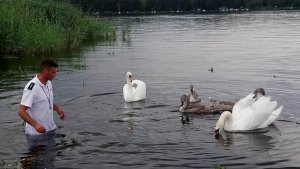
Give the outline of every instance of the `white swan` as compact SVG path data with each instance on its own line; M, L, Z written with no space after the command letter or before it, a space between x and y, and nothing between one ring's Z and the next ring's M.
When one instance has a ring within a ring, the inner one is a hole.
M127 72L126 77L126 81L128 82L124 85L123 89L123 93L124 99L126 102L130 102L142 100L146 98L146 85L143 81L137 80L133 80L132 74L131 72Z
M240 100L234 105L232 112L226 111L222 113L215 127L215 135L217 139L219 135L219 130L223 129L227 131L244 131L257 129L264 128L274 122L280 114L282 110L283 105L276 109L277 103L276 101L271 101L271 97L265 96L262 94L260 94L260 97L256 97L255 98L256 94L252 93Z

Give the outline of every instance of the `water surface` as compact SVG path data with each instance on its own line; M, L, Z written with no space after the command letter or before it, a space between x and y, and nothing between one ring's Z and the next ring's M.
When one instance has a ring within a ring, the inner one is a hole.
M56 103L62 105L67 115L66 120L62 122L55 116L58 127L55 150L28 151L26 144L22 122L17 114L17 108L21 98L23 87L36 73L40 58L4 57L1 61L0 74L1 78L0 91L0 102L2 117L0 121L1 150L0 159L10 164L25 158L30 162L48 159L47 168L213 168L218 164L230 168L296 168L300 166L300 128L299 124L300 82L299 73L300 13L279 11L238 14L199 15L124 17L110 18L116 26L129 25L131 30L129 36L120 36L116 42L108 43L98 43L92 46L83 47L79 52L64 53L53 56L60 64L58 76L53 82ZM270 96L284 106L282 113L275 125L259 133L222 133L221 139L216 140L213 134L218 115L189 115L190 123L182 123L181 115L178 111L180 95L188 93L189 84L193 84L205 103L211 98L233 101L245 96L258 87L263 87ZM147 98L144 102L128 103L123 102L122 88L125 83L126 71L131 71L135 77L147 83ZM214 72L207 71L213 66ZM42 162L35 165L45 166Z

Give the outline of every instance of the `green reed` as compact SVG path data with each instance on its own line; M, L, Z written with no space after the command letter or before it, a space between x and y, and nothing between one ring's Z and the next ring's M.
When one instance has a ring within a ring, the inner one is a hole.
M227 169L225 167L220 165L221 164L217 164L214 168L215 169Z
M15 53L27 54L42 53L48 53L62 49L78 47L84 40L115 40L115 30L108 24L98 19L87 16L77 8L66 2L59 2L51 0L0 0L0 54Z

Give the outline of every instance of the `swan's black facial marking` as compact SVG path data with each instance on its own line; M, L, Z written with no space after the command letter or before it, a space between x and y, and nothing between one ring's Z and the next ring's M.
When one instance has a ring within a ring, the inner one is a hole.
M130 74L129 73L128 78L130 81L131 83L132 81L132 75Z

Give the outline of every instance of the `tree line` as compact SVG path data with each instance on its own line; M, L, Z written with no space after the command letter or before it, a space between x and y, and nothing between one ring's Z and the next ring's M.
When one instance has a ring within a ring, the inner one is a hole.
M229 9L240 10L264 10L287 9L299 9L300 5L300 0L91 0L68 0L72 3L78 6L85 11L91 12L106 13L112 12L114 13L143 12L151 12L155 11L160 12L164 11L165 12L183 12L216 11L225 10Z

